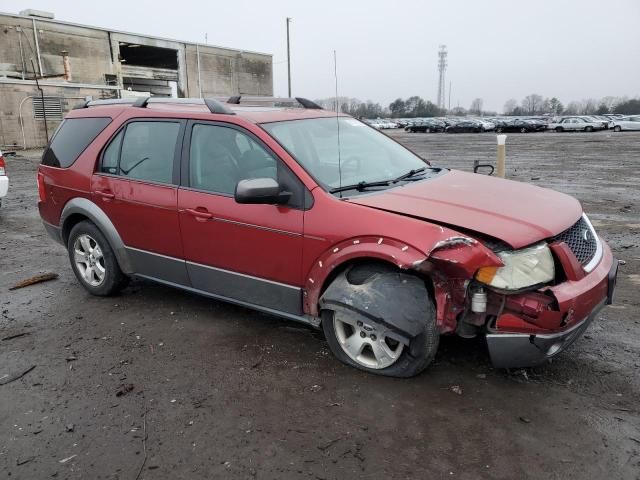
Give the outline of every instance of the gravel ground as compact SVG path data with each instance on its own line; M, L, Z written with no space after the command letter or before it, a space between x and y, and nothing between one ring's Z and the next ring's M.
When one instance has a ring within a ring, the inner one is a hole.
M364 478L559 479L640 479L640 300L637 293L640 282L640 134L510 134L507 141L507 176L573 194L581 200L599 232L609 241L617 257L628 262L621 268L617 304L604 310L583 338L548 367L508 372L491 368L483 341L445 338L435 362L423 375L405 381L368 375L335 361L320 334L297 324L143 281L135 281L118 298L92 298L75 282L65 251L46 236L38 217L35 175L39 151L7 159L11 187L0 213L0 477L15 479L197 479L201 478L322 479ZM399 131L388 133L435 163L471 171L473 160L494 161L495 135L411 134ZM58 272L59 279L9 292L14 283L43 272ZM3 385L9 376L36 366L20 379Z

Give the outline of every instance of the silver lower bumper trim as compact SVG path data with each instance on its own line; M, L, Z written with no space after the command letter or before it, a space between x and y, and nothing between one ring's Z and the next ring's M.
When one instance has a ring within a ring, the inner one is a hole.
M504 333L505 334L492 333L485 335L492 364L497 368L520 368L537 366L545 363L564 350L583 334L591 322L605 305L604 299L591 313L588 317L581 322L569 329L561 332L548 334Z

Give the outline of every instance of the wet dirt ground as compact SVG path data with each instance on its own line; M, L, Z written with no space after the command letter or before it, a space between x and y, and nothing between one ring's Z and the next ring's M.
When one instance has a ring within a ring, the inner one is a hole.
M608 240L616 256L627 263L621 268L616 305L608 307L575 345L548 367L508 372L491 368L483 340L443 339L435 364L417 378L401 380L372 376L342 365L332 357L322 336L304 326L137 279L117 298L91 298L75 281L64 249L48 238L38 218L35 176L38 151L6 159L12 187L0 210L0 381L0 477L14 479L198 479L202 478L315 479L373 478L422 479L636 479L640 478L640 233L640 134L600 134L511 134L507 139L508 177L573 194L580 199L600 234ZM495 135L412 134L398 131L388 133L435 163L471 171L473 160L494 161ZM58 272L59 279L10 292L16 282L43 272ZM35 366L32 370L11 384L2 382Z

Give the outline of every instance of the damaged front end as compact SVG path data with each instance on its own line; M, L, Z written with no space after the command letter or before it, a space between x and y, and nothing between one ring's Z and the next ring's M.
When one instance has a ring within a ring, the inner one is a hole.
M428 274L433 281L438 320L442 333L454 333L467 338L485 334L492 364L498 368L530 367L545 363L568 347L582 334L604 306L611 303L616 282L618 264L607 245L598 238L597 258L583 266L563 240L544 242L516 251L511 251L504 245L477 242L469 237L460 236L447 239L436 244L426 259L415 266L416 270ZM515 256L519 256L517 262L512 261Z

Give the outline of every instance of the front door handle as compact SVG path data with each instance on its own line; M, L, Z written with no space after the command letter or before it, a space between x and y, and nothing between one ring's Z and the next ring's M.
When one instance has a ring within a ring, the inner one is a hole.
M106 200L110 200L115 198L115 194L110 191L106 190L108 191L99 191L93 192L97 195L101 197Z
M213 214L209 212L204 208L203 207L199 207L195 209L186 209L185 211L196 218L196 220L200 221L204 221L213 218Z

